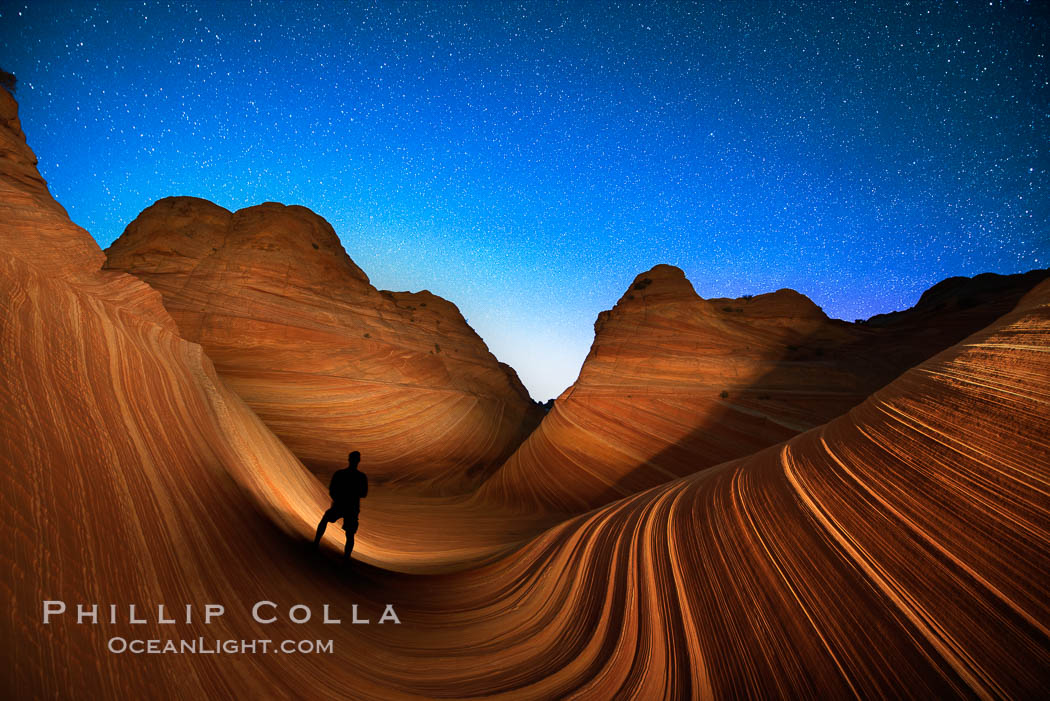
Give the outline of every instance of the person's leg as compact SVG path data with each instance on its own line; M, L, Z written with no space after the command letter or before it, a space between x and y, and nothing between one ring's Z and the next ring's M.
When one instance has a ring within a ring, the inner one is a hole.
M316 532L314 543L315 548L319 546L325 532L328 524L331 519L329 518L330 510L327 510L323 515L318 525Z
M348 560L350 559L352 550L353 550L355 541L354 534L348 532L346 536L346 541L344 549L344 559Z
M356 515L346 517L343 522L346 539L344 549L344 558L349 560L355 543L355 534L358 528L358 521Z

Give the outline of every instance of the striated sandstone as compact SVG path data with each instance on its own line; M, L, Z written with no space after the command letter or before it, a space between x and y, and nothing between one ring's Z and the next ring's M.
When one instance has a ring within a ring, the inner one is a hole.
M159 291L183 336L202 345L222 377L307 466L324 476L343 465L350 448L363 452L366 472L378 482L423 482L442 491L462 491L503 462L538 422L541 415L512 369L498 362L453 304L427 291L417 293L378 291L347 255L330 224L304 207L267 203L232 213L203 199L180 197L163 199L144 211L108 249L107 268L131 272Z
M537 430L480 489L477 497L510 507L572 513L592 508L683 475L755 452L839 416L909 368L995 320L1050 271L1042 271L963 284L960 280L931 290L914 309L858 325L831 319L806 296L787 289L743 299L701 299L679 268L662 265L638 276L614 308L598 315L593 345L577 380L556 402Z
M254 697L259 698L754 698L1038 698L1050 684L1050 599L1045 574L1050 568L1050 282L1044 282L995 323L913 368L842 416L770 449L645 490L541 532L526 545L477 569L439 576L407 576L357 563L350 573L328 566L302 548L324 503L322 487L220 379L198 346L179 338L170 322L146 316L151 290L130 276L72 265L62 274L33 265L57 240L28 227L12 233L23 245L0 263L0 486L5 605L0 615L5 697L170 698ZM74 603L226 603L227 615L210 624L80 625L69 617L43 626L40 602L52 598ZM332 655L110 655L104 648L111 634L146 639L332 639ZM256 624L246 610L261 599L347 614L355 603L374 617L386 601L398 606L400 626ZM394 559L362 517L364 555ZM402 525L419 527L411 504L400 514ZM54 231L71 225L56 214L42 217Z

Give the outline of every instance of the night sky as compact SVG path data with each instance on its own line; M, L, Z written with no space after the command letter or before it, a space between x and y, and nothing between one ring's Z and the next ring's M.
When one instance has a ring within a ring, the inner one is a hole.
M55 197L105 248L141 210L165 195L195 195L234 209L270 200L307 206L331 222L351 256L381 289L429 289L455 302L498 357L515 367L536 399L553 397L574 380L591 341L595 316L615 303L635 275L660 262L681 266L703 297L736 296L790 287L808 295L830 315L850 320L912 305L926 287L948 276L1016 272L1050 265L1048 3L862 3L519 3L292 4L16 3L0 2L0 66L16 75L23 128Z

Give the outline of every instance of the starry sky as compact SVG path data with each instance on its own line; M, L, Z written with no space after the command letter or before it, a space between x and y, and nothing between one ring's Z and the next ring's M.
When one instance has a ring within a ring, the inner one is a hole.
M516 368L535 399L546 400L573 382L592 339L594 317L614 304L637 274L660 262L680 266L703 297L739 296L790 287L810 296L831 316L851 320L912 305L924 289L947 276L1017 272L1050 265L1048 8L1045 2L848 2L296 3L0 2L0 66L16 75L23 127L56 200L105 248L141 210L165 195L195 195L234 210L269 200L308 206L332 223L350 255L380 289L430 290L455 302L496 355Z

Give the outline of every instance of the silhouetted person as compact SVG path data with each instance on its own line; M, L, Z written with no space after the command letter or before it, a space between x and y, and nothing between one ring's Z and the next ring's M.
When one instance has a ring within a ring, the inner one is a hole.
M366 475L357 469L361 458L359 451L352 451L348 457L348 467L337 471L333 475L328 489L332 500L332 505L324 514L317 528L314 546L318 547L329 523L342 519L346 538L344 558L349 559L354 546L354 535L358 528L358 518L360 507L360 499L367 496L368 485Z

